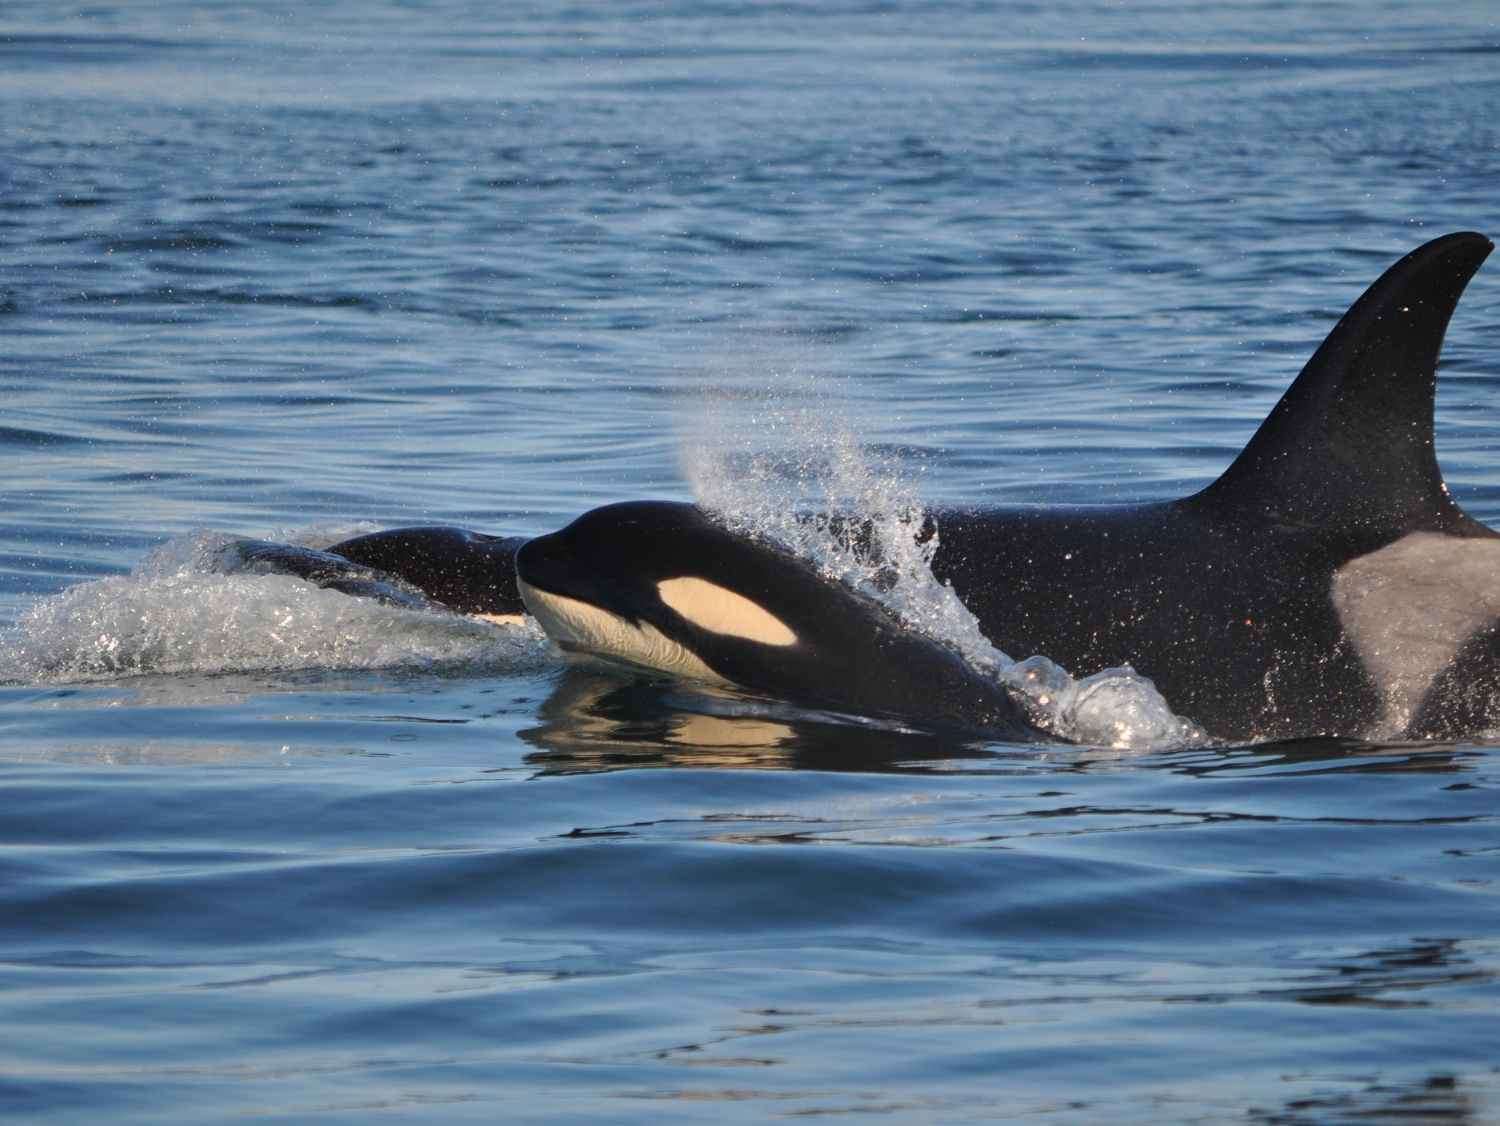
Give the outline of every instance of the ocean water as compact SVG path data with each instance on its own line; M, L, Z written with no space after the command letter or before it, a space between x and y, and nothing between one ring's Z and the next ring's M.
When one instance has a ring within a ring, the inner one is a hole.
M277 536L311 542L408 522L536 534L614 499L730 497L752 515L840 496L940 503L1161 499L1200 487L1226 466L1340 312L1395 257L1450 229L1500 230L1500 15L1490 3L970 4L960 0L741 4L192 3L56 5L23 0L0 6L0 496L0 1117L36 1122L759 1121L824 1115L892 1122L1500 1122L1500 761L1494 746L1346 742L1146 749L961 742L560 663L541 636L372 606L284 578L212 575L197 564L220 536ZM1438 403L1438 453L1455 493L1476 516L1500 523L1500 272L1493 263L1471 285L1448 333Z

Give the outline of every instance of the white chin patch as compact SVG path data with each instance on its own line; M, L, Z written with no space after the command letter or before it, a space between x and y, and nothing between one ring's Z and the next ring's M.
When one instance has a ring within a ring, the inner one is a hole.
M604 609L582 601L540 590L520 581L518 585L523 602L550 638L562 647L683 677L721 684L728 683L695 654L648 623L633 623Z
M795 644L798 636L784 622L751 600L733 591L697 577L679 577L658 582L657 589L660 599L684 619L709 632L742 638L765 645L783 647Z

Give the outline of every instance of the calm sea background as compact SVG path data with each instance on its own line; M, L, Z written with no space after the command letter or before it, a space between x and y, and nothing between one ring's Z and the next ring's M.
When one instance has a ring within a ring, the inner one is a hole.
M11 3L0 6L0 626L0 1116L35 1122L758 1121L812 1115L897 1122L1500 1122L1500 761L1494 746L1319 743L1132 754L949 741L719 703L675 687L561 667L540 640L362 604L283 579L205 575L191 564L213 532L317 538L353 528L437 521L510 534L547 531L601 502L690 496L706 455L721 486L763 449L790 448L789 489L815 501L831 492L816 452L852 442L877 475L934 503L1156 499L1198 488L1226 465L1342 310L1392 260L1430 236L1467 227L1500 235L1500 14L1491 2L1028 4L832 0L822 3ZM1449 331L1438 406L1438 451L1456 495L1479 517L1500 522L1500 268L1475 280Z

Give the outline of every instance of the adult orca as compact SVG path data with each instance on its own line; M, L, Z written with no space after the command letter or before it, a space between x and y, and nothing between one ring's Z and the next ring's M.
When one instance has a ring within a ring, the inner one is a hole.
M1044 653L1077 675L1126 662L1153 681L1178 713L1190 716L1216 737L1237 741L1334 734L1386 739L1469 736L1500 725L1500 535L1467 515L1450 496L1435 460L1433 426L1436 366L1446 327L1464 287L1493 247L1487 238L1467 231L1438 238L1400 259L1352 305L1226 472L1204 490L1179 500L1145 505L945 510L932 513L933 574L953 587L995 646L1010 654Z
M1348 310L1227 472L1204 490L1180 500L1140 505L937 510L925 530L938 538L931 569L954 589L994 645L1012 655L1044 654L1079 676L1127 664L1153 680L1174 709L1231 742L1339 733L1381 739L1474 734L1500 722L1500 535L1463 513L1443 483L1434 453L1433 416L1437 360L1448 321L1467 282L1493 247L1479 234L1459 233L1432 241L1396 263ZM813 684L839 684L854 708L898 701L906 709L952 689L894 658L873 674L858 662L868 642L892 628L861 600L827 612L829 631L803 653L777 648L819 628L830 593L806 566L756 573L765 548L719 530L689 507L644 503L600 508L560 533L523 546L517 559L522 597L550 634L569 646L786 695ZM737 592L742 633L765 627L756 644L729 645L707 619L717 586Z
M1154 681L1174 709L1226 742L1341 734L1376 739L1458 737L1500 728L1500 535L1468 516L1452 499L1437 467L1433 431L1436 366L1447 324L1466 285L1493 247L1484 236L1464 231L1433 240L1393 264L1346 312L1238 457L1217 481L1185 499L1139 505L941 509L931 513L924 534L937 536L932 572L956 591L993 645L1012 656L1045 654L1079 677L1127 663ZM941 713L964 712L978 687L940 658L942 647L914 639L916 667L862 662L863 644L897 644L890 615L761 544L727 534L688 506L610 507L526 548L518 540L474 541L458 529L399 529L374 542L392 549L361 556L440 601L512 614L524 599L559 642L647 664L791 696L816 683L843 681L839 706L877 711L916 709L930 696ZM765 577L747 600L798 641L737 638L682 616L661 627L670 606L654 583L687 598L693 580L745 594L747 575L760 567ZM614 615L608 628L547 606L547 594ZM632 621L656 628L632 637L618 623ZM518 562L523 586L506 587L512 559ZM858 521L834 517L846 533L858 538ZM830 678L817 662L843 662Z
M689 503L638 501L610 505L586 513L560 531L526 542L515 557L519 591L527 608L561 649L867 717L890 717L1016 740L1044 737L1028 720L1024 706L1002 684L972 667L954 651L907 628L888 611L781 548L733 533Z

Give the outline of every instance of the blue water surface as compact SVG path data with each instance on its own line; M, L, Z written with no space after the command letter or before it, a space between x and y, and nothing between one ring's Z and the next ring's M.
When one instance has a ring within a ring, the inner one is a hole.
M175 569L207 532L311 537L350 528L445 522L513 535L547 531L601 502L701 492L704 457L722 474L778 443L803 451L789 485L818 501L827 480L811 451L849 438L878 470L932 503L1157 499L1199 488L1226 466L1340 312L1391 260L1437 233L1500 228L1500 16L1490 3L932 3L192 3L59 5L22 0L0 7L0 444L0 618L12 674L0 692L0 1115L34 1122L759 1121L821 1114L886 1121L1485 1122L1500 1120L1500 759L1489 744L1384 746L1334 741L1136 753L968 742L735 704L674 685L561 666L538 637L436 625L280 580L232 583ZM1476 516L1500 523L1500 275L1491 264L1464 296L1445 347L1438 407L1438 452L1455 493Z

